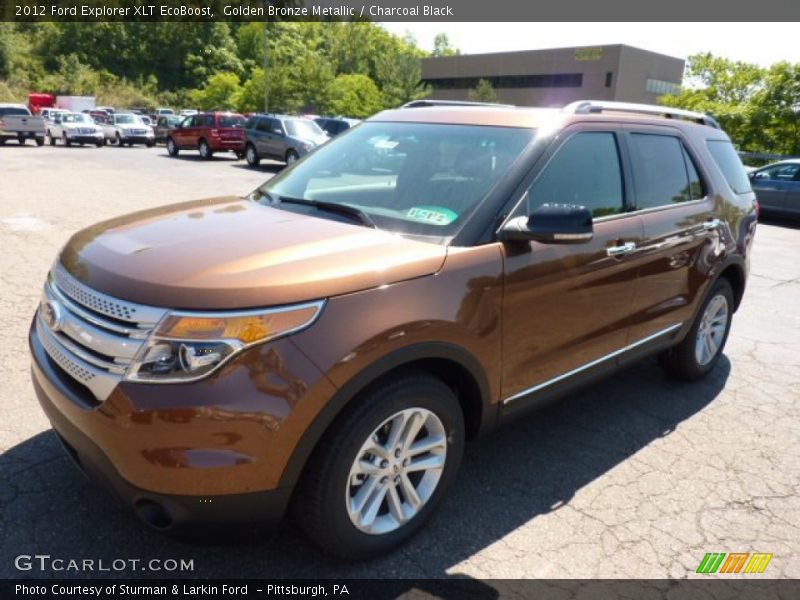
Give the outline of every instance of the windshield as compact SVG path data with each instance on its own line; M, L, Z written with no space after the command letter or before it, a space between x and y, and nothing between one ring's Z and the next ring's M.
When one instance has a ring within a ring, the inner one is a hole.
M364 212L378 228L404 234L445 238L454 235L481 201L508 170L522 151L532 140L535 132L531 129L460 125L368 122L343 134L315 151L295 166L267 182L258 191L271 197L261 201L279 202L281 197L295 198L344 204ZM296 204L277 205L283 209L302 211L319 216L325 216L309 207Z
M288 135L300 138L315 138L326 135L314 121L303 119L285 119L284 124Z
M120 115L116 115L114 120L116 124L140 124L142 123L138 116L131 114L124 114Z
M227 127L229 128L244 127L245 123L245 119L241 116L237 115L222 115L218 117L219 127Z
M62 123L93 123L90 119L88 115L77 113L70 113L62 116Z

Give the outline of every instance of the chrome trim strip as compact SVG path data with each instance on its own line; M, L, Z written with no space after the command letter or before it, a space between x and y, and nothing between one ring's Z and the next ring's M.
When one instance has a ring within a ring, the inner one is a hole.
M503 400L501 404L506 404L540 390L561 381L608 360L678 329L683 326L683 322L668 327L662 330L604 356L583 365L549 380L526 389L511 396Z
M144 342L142 339L137 339L124 335L117 335L83 320L71 311L69 305L63 304L67 309L63 315L63 322L59 330L76 343L104 355L118 359L122 362L129 363L137 353ZM46 286L44 295L45 301L61 301L55 299L55 295L51 295L52 288Z
M37 315L37 336L49 357L72 377L88 388L99 402L105 401L122 379L120 375L113 374L89 364L70 354L66 349L62 349L60 342L49 330L41 317Z
M58 301L62 303L68 310L95 326L124 335L140 339L146 338L149 333L150 329L137 329L134 327L128 328L108 322L89 312L71 300L61 292L53 280L48 280L46 287Z
M58 259L51 272L56 284L64 294L68 296L76 303L80 304L89 309L112 318L137 324L153 326L162 318L167 309L125 301L94 290L83 284L70 274L69 274Z

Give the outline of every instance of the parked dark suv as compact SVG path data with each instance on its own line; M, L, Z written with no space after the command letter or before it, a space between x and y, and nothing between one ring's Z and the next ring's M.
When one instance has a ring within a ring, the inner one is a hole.
M214 153L224 151L233 151L239 159L243 156L245 134L244 129L245 120L243 116L236 113L224 112L210 112L187 116L178 126L166 132L166 144L169 155L174 157L178 155L181 150L197 150L202 158L211 159Z
M466 440L645 356L658 354L668 373L685 380L699 380L717 365L744 291L756 221L754 193L730 140L708 116L660 107L582 101L560 110L479 106L432 106L384 111L321 147L244 198L213 198L148 210L95 225L73 235L52 267L30 333L34 385L40 402L70 454L84 471L110 486L148 525L164 531L274 521L291 505L305 531L328 552L362 558L394 548L424 524L455 479Z

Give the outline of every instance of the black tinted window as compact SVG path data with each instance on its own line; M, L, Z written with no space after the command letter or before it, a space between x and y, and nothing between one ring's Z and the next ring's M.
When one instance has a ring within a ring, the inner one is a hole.
M529 190L529 211L545 203L572 204L586 207L591 210L594 218L623 212L623 188L618 149L614 134L603 132L578 133L565 142L548 164Z
M234 128L240 128L244 127L245 123L245 119L241 116L237 115L225 115L218 118L220 128L221 127Z
M706 191L693 160L684 147L683 150L683 154L689 178L691 198L694 200L702 198L706 195Z
M0 115L14 115L29 116L29 113L27 109L19 107L0 107Z
M740 194L750 192L751 188L749 179L740 159L733 146L729 141L715 140L710 140L706 143L710 153L723 175L727 182L735 193Z
M636 208L643 209L667 205L692 200L692 195L683 146L680 140L674 136L643 134L631 134L631 156L636 197Z
M268 119L259 119L256 128L257 130L262 132L266 132L270 131L270 120Z

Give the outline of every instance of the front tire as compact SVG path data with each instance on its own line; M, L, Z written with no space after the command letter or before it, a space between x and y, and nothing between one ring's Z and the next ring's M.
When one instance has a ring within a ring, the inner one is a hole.
M721 356L730 330L734 305L734 294L730 282L724 278L719 278L713 285L701 307L691 328L683 341L660 355L661 365L670 376L686 381L695 381L704 377L714 368Z
M292 165L299 159L297 152L293 150L288 150L285 157L285 161L288 167Z
M258 153L253 144L248 144L245 151L245 156L247 163L251 167L257 167L260 163L261 159Z
M47 134L49 141L50 146L56 146L57 141L55 137L53 137L51 132L48 130Z
M41 147L44 145L45 141L43 137L39 137L35 138L36 145L39 147Z
M68 138L65 132L63 135L62 133L62 138L63 144L67 147L71 147L72 143Z
M416 533L431 515L454 480L463 454L465 431L462 411L454 392L440 380L424 373L410 372L374 386L361 394L323 437L307 466L295 498L294 514L302 528L327 553L350 559L364 559L392 550Z

